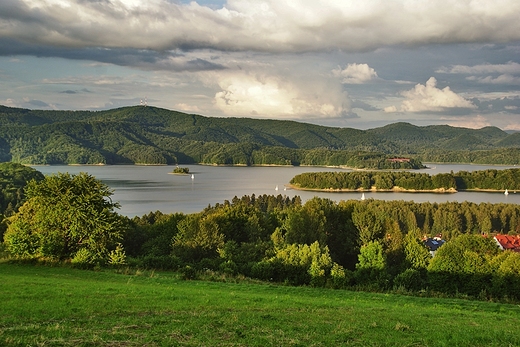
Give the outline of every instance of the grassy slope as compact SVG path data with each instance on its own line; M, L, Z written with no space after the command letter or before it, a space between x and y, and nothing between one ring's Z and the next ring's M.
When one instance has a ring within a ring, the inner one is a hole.
M222 283L198 281L180 281L172 274L127 275L62 268L0 264L0 345L15 346L271 346L520 346L518 330L520 323L520 306L449 299L416 298L403 296L271 285Z

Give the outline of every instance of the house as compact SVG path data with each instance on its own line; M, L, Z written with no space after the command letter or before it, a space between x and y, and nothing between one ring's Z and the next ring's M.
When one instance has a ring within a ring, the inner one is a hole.
M439 234L434 237L424 237L423 240L424 245L428 248L432 257L434 256L438 248L440 248L445 242L446 241L442 239L442 236L443 235Z
M515 252L519 252L520 254L520 236L504 235L497 234L494 238L494 239L498 246L501 250L511 250Z

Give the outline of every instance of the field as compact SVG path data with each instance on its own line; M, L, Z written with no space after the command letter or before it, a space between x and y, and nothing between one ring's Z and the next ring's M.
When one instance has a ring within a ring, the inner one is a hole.
M124 274L108 271L89 271L66 268L0 263L0 345L5 346L520 346L520 306L455 299L428 298L263 284L179 280L176 274L151 272Z

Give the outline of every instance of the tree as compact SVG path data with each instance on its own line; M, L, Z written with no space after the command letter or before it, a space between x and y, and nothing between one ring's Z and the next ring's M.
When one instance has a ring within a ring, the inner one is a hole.
M361 247L356 266L355 276L358 284L366 285L383 288L387 285L387 275L386 270L387 268L386 259L383 247L381 243L377 241L371 241Z
M73 259L77 255L81 263L92 263L105 262L111 250L115 249L118 242L122 240L123 232L122 218L114 210L120 205L111 201L112 190L107 186L89 174L83 173L76 175L71 175L67 173L60 173L55 175L48 176L40 182L32 181L26 187L27 200L15 215L9 219L9 225L4 237L7 250L12 254L19 257L38 258L47 258L60 260Z
M444 246L440 247L430 262L427 269L431 288L440 291L450 293L460 292L472 295L476 295L481 291L489 288L491 279L491 270L490 261L499 251L498 247L492 239L477 235L463 234L449 241Z
M425 270L428 266L431 259L431 256L427 248L415 237L413 233L408 233L405 238L405 258L409 268L417 270Z

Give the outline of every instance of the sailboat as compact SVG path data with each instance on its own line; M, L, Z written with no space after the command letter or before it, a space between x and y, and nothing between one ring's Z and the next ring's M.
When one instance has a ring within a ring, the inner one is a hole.
M366 198L365 199L365 195L366 194L362 193L361 200L365 200Z
M509 195L509 193L507 189L506 189L504 193L504 195L507 195L505 196Z
M191 177L192 181L194 178L194 174L192 174Z
M276 185L275 190L276 191L278 191L279 187L278 189L278 185Z

